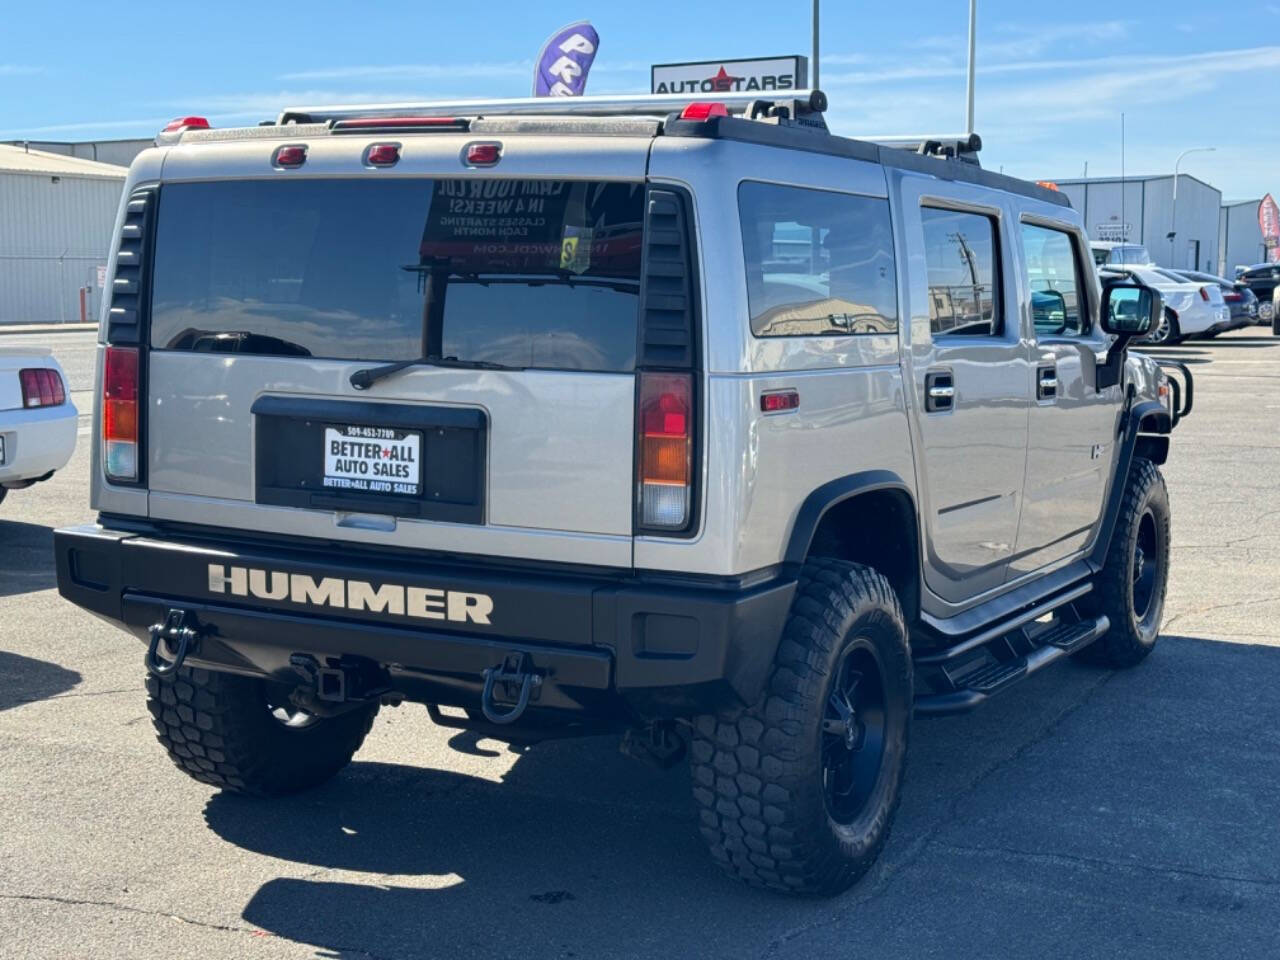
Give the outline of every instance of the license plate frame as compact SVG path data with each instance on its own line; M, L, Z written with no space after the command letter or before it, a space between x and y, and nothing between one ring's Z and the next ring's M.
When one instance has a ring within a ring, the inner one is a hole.
M263 394L250 407L254 418L254 495L255 503L322 511L380 514L406 518L482 525L485 521L488 418L481 408L378 401L356 401ZM349 427L414 432L420 435L418 494L358 489L340 485L325 486L325 430Z
M424 486L422 455L424 438L422 430L374 425L325 423L323 427L323 452L324 464L320 479L322 487L327 490L366 493L399 497L420 497Z

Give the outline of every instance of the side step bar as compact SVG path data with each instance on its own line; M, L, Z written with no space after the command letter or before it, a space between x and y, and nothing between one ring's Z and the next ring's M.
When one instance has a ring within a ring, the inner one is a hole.
M998 660L963 675L948 665L950 650L917 662L938 664L942 678L956 689L918 696L915 702L915 713L923 715L940 715L967 712L1018 681L1087 646L1105 635L1111 625L1106 615L1093 619L1058 625L1035 637L1036 649L1010 660ZM959 645L971 651L975 646L967 642Z

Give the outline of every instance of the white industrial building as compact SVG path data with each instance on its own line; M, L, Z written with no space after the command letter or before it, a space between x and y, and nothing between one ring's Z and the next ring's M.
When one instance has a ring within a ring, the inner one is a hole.
M1235 268L1242 266L1252 266L1266 261L1266 249L1259 219L1260 200L1229 202L1223 205L1220 216L1220 235L1219 246L1222 251L1220 275L1230 278L1235 276Z
M45 152L77 157L98 162L128 167L136 156L144 150L154 146L154 138L148 138L81 141L45 141L29 140L3 141L11 145Z
M1222 191L1190 175L1180 173L1177 184L1176 215L1176 237L1168 236L1175 231L1174 178L1170 175L1152 177L1069 179L1055 181L1084 219L1087 232L1092 240L1138 243L1145 245L1157 264L1167 267L1217 272L1220 266L1220 215L1222 204Z
M112 232L127 170L123 167L14 146L0 145L0 323L60 323L96 320L103 290L98 286L105 271Z

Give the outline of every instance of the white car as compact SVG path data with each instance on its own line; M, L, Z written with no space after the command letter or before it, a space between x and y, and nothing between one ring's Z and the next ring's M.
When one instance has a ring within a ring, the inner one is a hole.
M1140 244L1105 241L1091 241L1090 246L1096 267L1101 267L1118 265L1125 266L1154 266L1154 262L1147 248Z
M49 349L25 347L0 347L0 501L10 490L23 488L46 479L67 464L74 451L77 435L78 412L69 399L66 377Z
M1172 345L1188 338L1212 336L1230 327L1231 316L1220 289L1216 284L1202 284L1190 281L1174 272L1153 266L1109 266L1101 268L1101 275L1129 274L1137 280L1158 290L1164 299L1165 309L1160 326L1144 341L1154 345Z

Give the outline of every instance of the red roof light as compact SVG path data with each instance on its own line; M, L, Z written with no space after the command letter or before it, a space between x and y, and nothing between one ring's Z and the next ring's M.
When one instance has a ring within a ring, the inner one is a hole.
M305 145L290 145L277 148L273 158L273 166L288 168L296 168L305 164L307 149Z
M335 121L332 128L335 132L364 129L421 128L446 128L465 131L469 126L469 120L465 118L439 117L430 116L375 116L371 117L349 118Z
M501 145L497 143L474 143L467 146L465 153L465 163L470 166L493 166L499 161L501 154Z
M169 133L190 129L210 129L210 123L206 118L198 116L187 116L173 119L165 126L162 132Z
M704 122L716 117L726 117L730 115L724 103L716 102L694 102L685 107L680 116L681 120L687 120Z
M395 165L400 158L399 145L395 144L373 144L367 150L365 156L366 163L372 166L385 167Z

